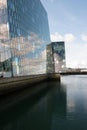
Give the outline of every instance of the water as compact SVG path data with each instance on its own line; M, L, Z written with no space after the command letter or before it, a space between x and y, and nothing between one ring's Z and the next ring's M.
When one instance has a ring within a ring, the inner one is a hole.
M77 75L73 76L63 76L61 77L61 81L60 85L59 82L48 82L41 84L38 85L40 86L35 87L35 91L34 93L33 96L29 96L32 91L33 90L28 89L27 91L21 92L17 94L17 93L13 95L6 97L5 98L3 102L0 102L0 130L78 130L87 130L87 76L85 75ZM42 87L43 91L39 90L39 88ZM37 95L35 92L37 91L39 91Z

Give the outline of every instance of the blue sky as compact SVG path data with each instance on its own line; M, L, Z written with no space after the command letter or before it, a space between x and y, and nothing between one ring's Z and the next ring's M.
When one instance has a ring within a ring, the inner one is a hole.
M60 41L64 40L65 41L66 53L66 63L67 67L87 67L87 0L41 0L41 1L45 8L48 14L49 25L50 31L51 40L54 41Z

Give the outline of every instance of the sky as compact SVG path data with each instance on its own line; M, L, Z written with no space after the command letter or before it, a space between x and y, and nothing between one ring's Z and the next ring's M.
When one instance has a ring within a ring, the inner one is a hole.
M41 0L42 3L46 10L48 15L48 19L50 32L51 41L65 41L66 60L66 65L67 67L78 68L87 68L87 0Z

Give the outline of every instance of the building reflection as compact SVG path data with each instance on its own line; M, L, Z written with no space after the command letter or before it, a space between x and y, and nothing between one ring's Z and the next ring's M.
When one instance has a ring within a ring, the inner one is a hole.
M32 1L30 0L26 0L26 2L19 0L20 1L14 0L16 1L6 0L0 0L0 71L11 72L13 76L19 76L37 74L41 74L46 73L46 44L50 42L50 38L48 22L47 14L44 8L39 0L36 3L36 0ZM24 6L23 7L23 8L20 7ZM38 23L39 21L39 25Z
M12 130L11 129L16 129L17 130L21 128L33 130L34 129L40 129L44 130L44 129L48 130L53 129L58 129L61 122L60 121L62 120L60 120L63 116L63 119L66 119L66 91L65 86L60 86L59 82L49 82L51 83L46 82L42 84L41 85L42 89L43 88L40 92L33 95L34 96L29 97L29 93L30 89L26 92L23 94L22 92L22 100L15 104L11 105L11 107L7 108L2 112L0 114L0 120L1 118L3 119L0 121L1 125L1 128ZM36 90L37 92L38 87L41 87L38 85ZM6 117L4 118L1 117ZM25 93L25 97L24 95ZM58 124L58 128L57 126Z
M72 75L70 76L63 76L62 79L62 83L67 86L66 89L67 94L66 98L67 102L67 110L66 108L67 114L66 113L67 117L66 115L67 119L67 120L70 124L71 126L72 124L72 127L83 127L81 126L82 124L78 122L83 122L84 125L84 121L87 120L86 117L87 119L87 86L86 88L87 82L87 76L85 75ZM76 123L76 126L73 126L73 122L74 123Z

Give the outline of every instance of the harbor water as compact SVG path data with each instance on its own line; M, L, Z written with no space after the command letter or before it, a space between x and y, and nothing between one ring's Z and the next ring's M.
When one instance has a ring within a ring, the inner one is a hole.
M31 90L30 88L20 92L18 92L14 94L5 96L4 99L2 96L0 99L0 130L78 130L87 130L87 75L70 75L68 76L61 76L61 81L60 83L56 81L50 82L39 83L38 85L34 86L33 86ZM30 93L33 93L32 96L30 96ZM40 90L38 89L43 88Z

